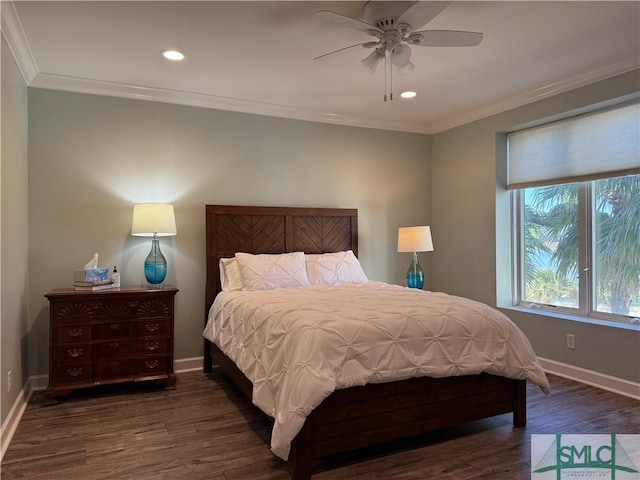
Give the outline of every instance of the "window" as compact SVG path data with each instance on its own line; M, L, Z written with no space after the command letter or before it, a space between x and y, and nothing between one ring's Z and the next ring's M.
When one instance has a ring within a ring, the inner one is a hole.
M508 134L509 186L513 191L514 233L516 249L514 268L517 280L515 290L516 303L522 306L562 311L588 317L637 323L640 310L640 105L636 103Z

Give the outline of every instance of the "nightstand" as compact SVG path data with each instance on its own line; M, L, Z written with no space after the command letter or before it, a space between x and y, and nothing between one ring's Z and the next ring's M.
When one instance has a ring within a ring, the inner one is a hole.
M178 289L170 287L156 289L140 288L118 288L90 292L67 289L55 289L44 295L49 301L49 382L45 394L45 405L57 404L57 396L70 394L73 390L101 385L137 381L153 381L165 383L168 388L175 388L176 379L173 370L174 302Z

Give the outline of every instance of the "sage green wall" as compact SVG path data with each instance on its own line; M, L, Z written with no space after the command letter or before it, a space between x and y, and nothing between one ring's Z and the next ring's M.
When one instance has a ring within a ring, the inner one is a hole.
M397 227L431 222L430 174L430 135L339 126L160 103L29 88L29 185L30 321L35 325L29 336L29 353L34 367L29 374L47 373L48 311L44 295L51 287L70 287L73 268L80 268L98 251L101 266L119 266L123 286L143 283L143 262L150 248L150 239L130 236L132 205L143 201L174 203L178 236L161 238L161 247L170 265L167 281L181 289L176 300L176 359L201 356L205 289L204 204L228 204L342 207L359 209L359 256L368 278L404 284L404 273L410 261L409 254L396 254ZM428 273L429 257L426 253L421 260Z
M433 289L475 299L492 305L507 306L510 300L510 258L509 193L505 190L506 162L503 133L511 128L628 95L637 95L640 84L640 71L636 70L477 121L434 135L432 139L432 228L434 239L431 276ZM636 382L640 382L640 332L505 310L530 339L538 355L545 358ZM577 350L568 350L565 346L565 333L576 333Z
M26 351L23 345L29 330L27 318L27 272L28 268L27 183L27 87L3 37L1 37L1 104L0 205L1 228L0 233L0 309L1 367L0 375L1 421L3 425L9 411L27 379ZM7 384L7 374L10 370L12 375L12 384L10 390Z
M204 314L204 207L205 203L343 207L360 209L360 260L371 279L402 283L409 256L395 253L398 226L431 224L436 251L421 256L429 288L504 306L505 293L495 285L508 286L508 196L496 178L504 177L504 152L499 148L502 132L508 128L637 91L638 75L635 71L432 136L339 126L159 103L29 88L29 287L26 350L29 355L29 375L47 373L48 317L44 294L52 287L71 285L71 269L80 267L97 251L104 266L118 265L124 286L143 283L142 264L149 249L149 239L130 237L131 205L145 201L172 202L176 208L178 236L160 240L169 264L168 282L179 286L176 315L176 359L201 356L201 333ZM508 312L529 337L541 357L638 382L639 376L638 332ZM573 329L577 332L578 350L568 351L563 347L564 335Z

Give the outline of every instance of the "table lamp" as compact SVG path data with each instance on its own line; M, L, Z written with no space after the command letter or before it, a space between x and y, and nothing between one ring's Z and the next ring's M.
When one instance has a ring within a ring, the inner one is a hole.
M134 205L132 225L132 235L136 236L153 237L151 250L144 263L144 269L145 277L149 285L155 287L161 286L166 276L167 268L167 262L160 249L158 237L176 235L177 231L176 226L173 206L169 204L146 203Z
M422 288L424 284L424 273L419 263L418 259L417 252L433 251L433 246L430 228L429 226L416 226L412 227L401 227L398 231L398 252L413 252L413 257L412 262L406 274L407 286L411 288Z

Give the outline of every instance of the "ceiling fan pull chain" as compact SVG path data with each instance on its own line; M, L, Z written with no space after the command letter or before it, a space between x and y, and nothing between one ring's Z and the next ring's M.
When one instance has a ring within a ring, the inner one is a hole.
M387 102L387 53L385 48L384 61L384 79L385 83L384 94L384 102Z
M390 85L390 101L393 101L393 65L391 62L389 67Z

